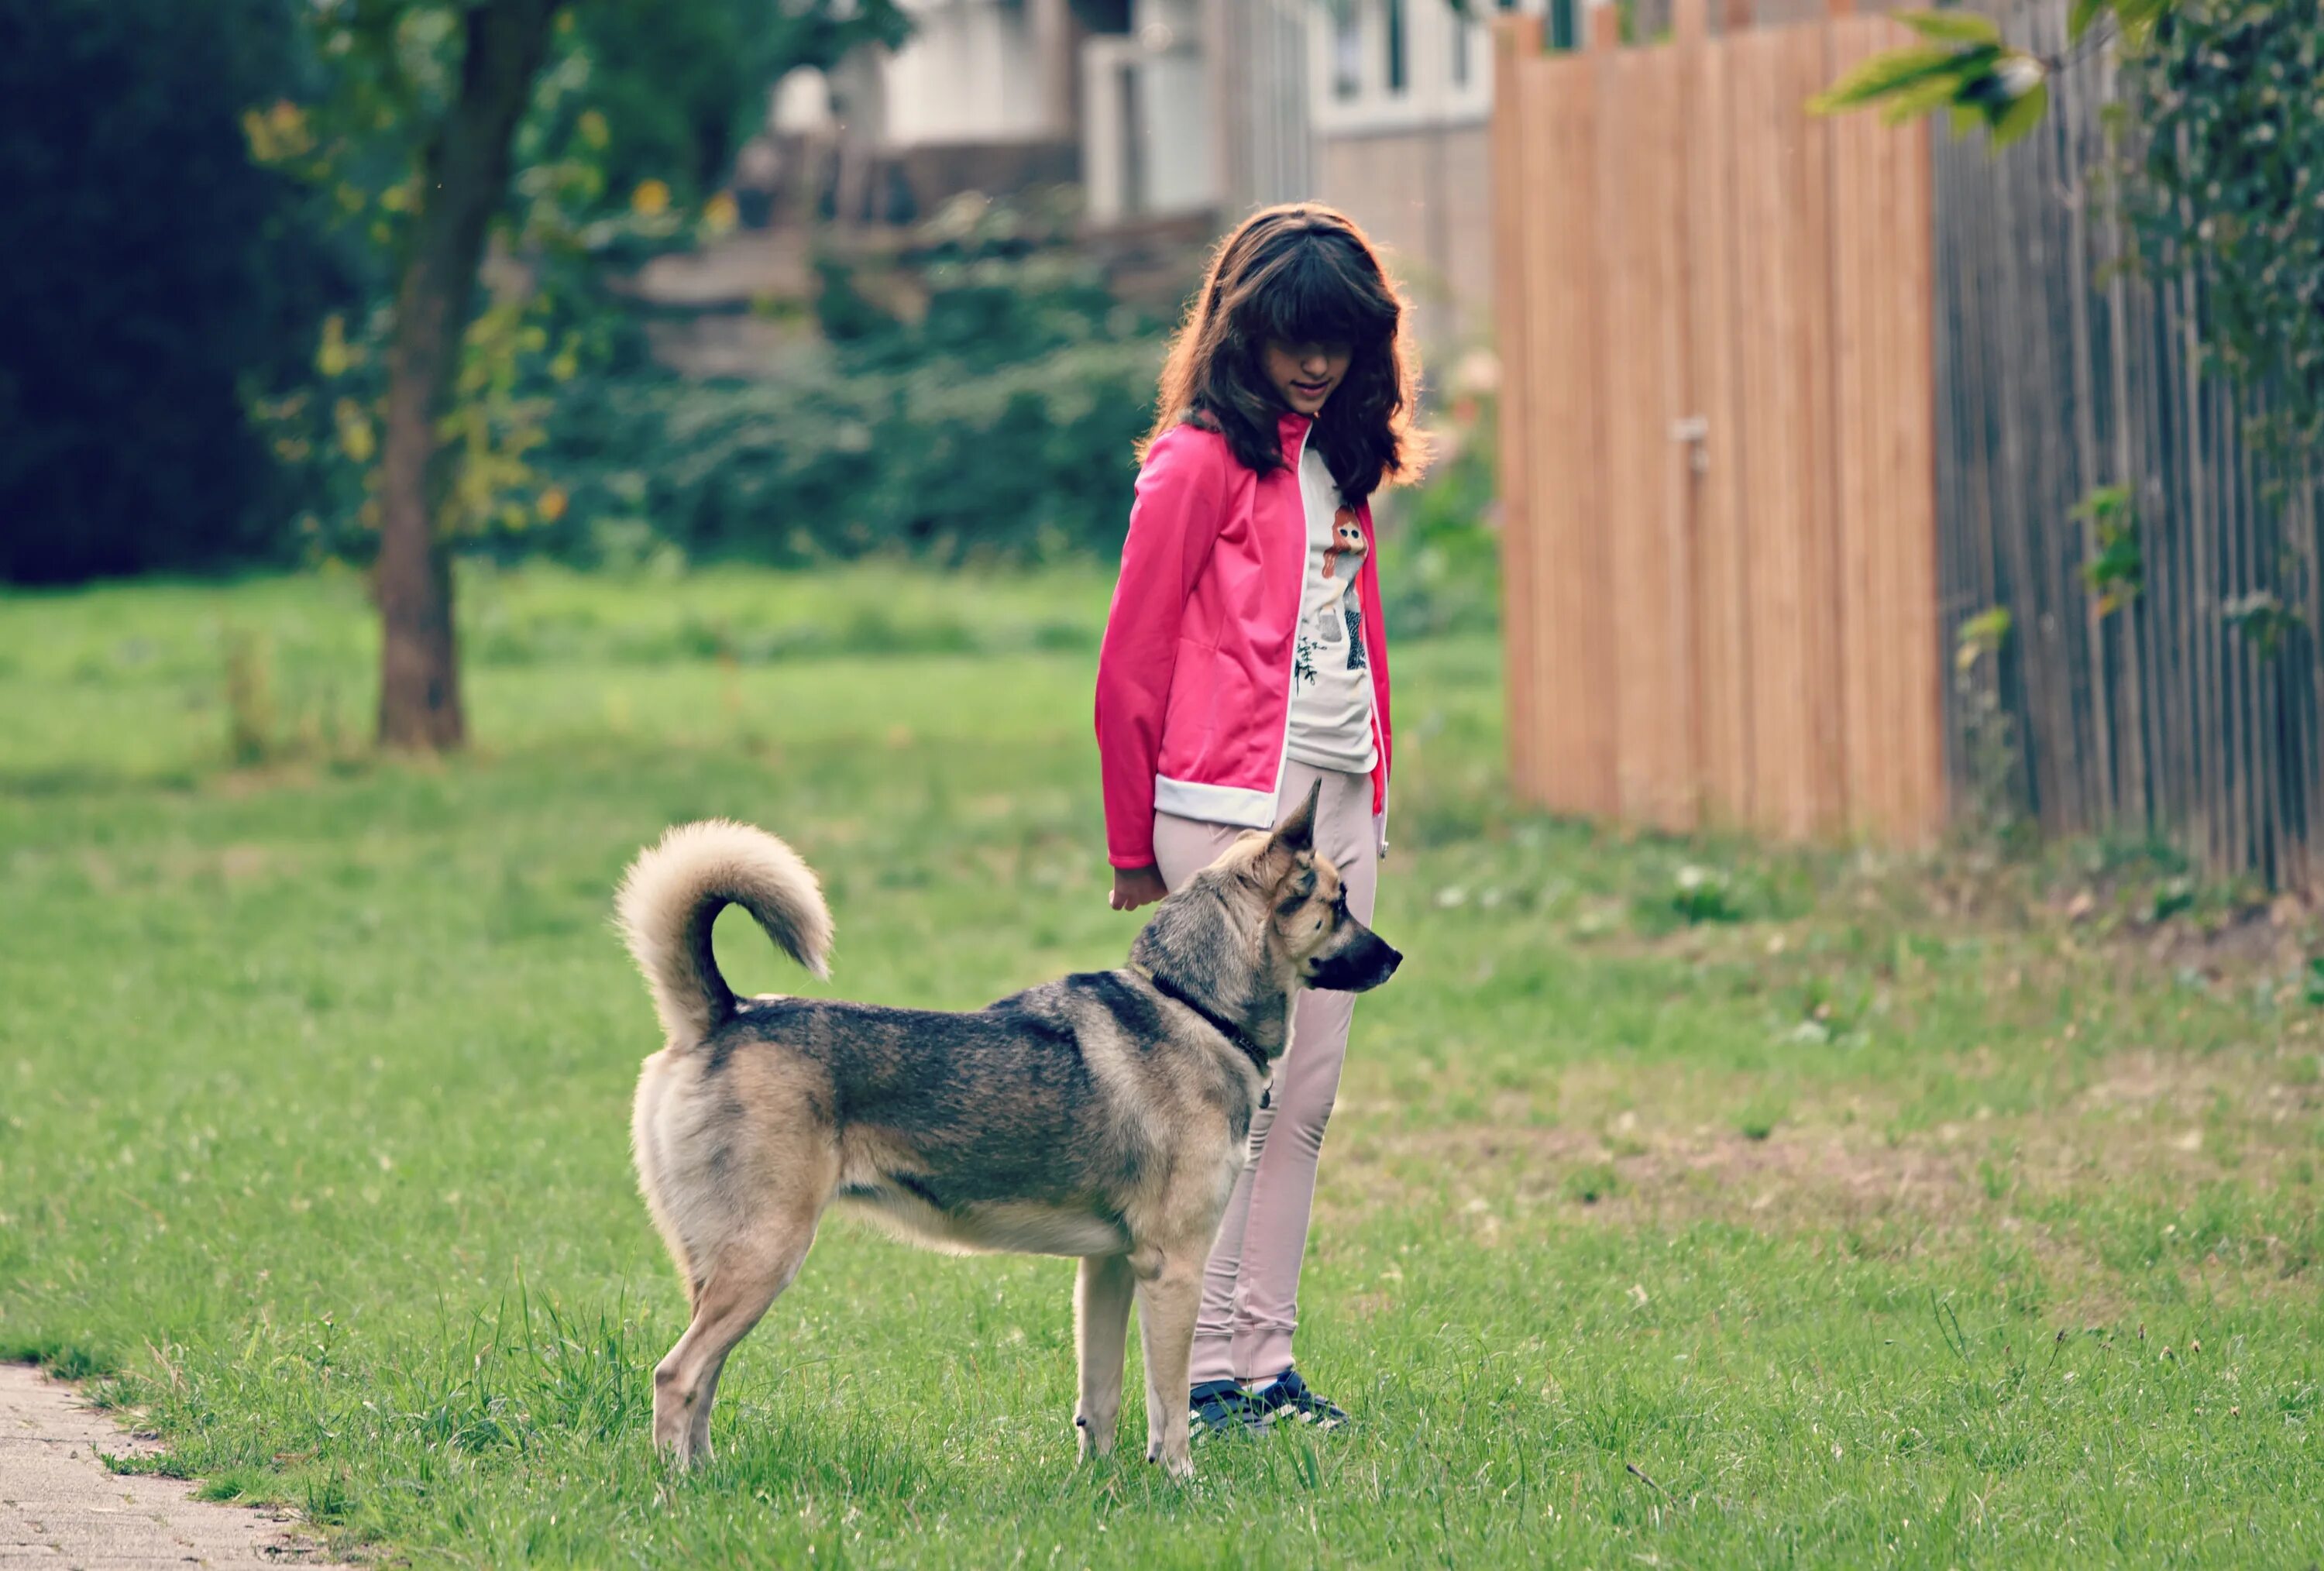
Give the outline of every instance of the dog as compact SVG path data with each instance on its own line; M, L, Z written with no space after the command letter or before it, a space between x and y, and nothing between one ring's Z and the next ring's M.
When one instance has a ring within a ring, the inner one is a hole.
M617 898L618 924L648 985L668 1040L642 1067L632 1115L633 1152L647 1207L680 1271L691 1311L687 1329L653 1372L653 1440L683 1465L707 1455L710 1411L724 1361L798 1272L825 1211L837 1203L908 1241L954 1252L1001 1251L1076 1257L1079 1458L1103 1456L1116 1439L1129 1313L1137 1300L1146 1361L1148 1461L1191 1477L1187 1373L1204 1263L1287 1030L1291 996L1303 986L1362 992L1386 982L1403 956L1350 913L1338 871L1314 848L1315 790L1269 831L1253 831L1159 904L1120 970L1067 976L969 1013L918 1011L772 995L737 999L715 964L712 923L727 904L743 906L779 948L823 978L834 929L815 874L787 845L753 827L715 820L676 827L631 866Z

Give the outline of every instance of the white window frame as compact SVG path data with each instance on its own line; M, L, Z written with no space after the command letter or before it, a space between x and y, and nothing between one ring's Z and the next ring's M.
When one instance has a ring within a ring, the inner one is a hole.
M1446 0L1403 0L1406 54L1405 90L1391 93L1388 81L1388 0L1314 0L1309 23L1310 116L1314 131L1331 135L1379 133L1482 122L1490 112L1493 68L1489 11L1544 12L1548 0L1517 0L1514 5L1497 5L1483 0L1463 19ZM1352 97L1339 96L1336 51L1343 19L1351 20L1358 30L1359 88ZM1456 30L1468 29L1468 81L1456 84L1452 76Z

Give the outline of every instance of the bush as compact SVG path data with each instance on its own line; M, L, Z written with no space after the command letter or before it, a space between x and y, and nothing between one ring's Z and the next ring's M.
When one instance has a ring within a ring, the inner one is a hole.
M2161 11L2150 32L2123 53L2124 80L2135 157L2124 202L2144 261L2157 279L2169 279L2192 258L2201 264L2208 355L2245 387L2262 393L2248 434L2296 476L2309 470L2324 435L2324 5L2318 0L2188 0Z
M556 477L571 504L558 549L587 559L630 552L648 531L695 556L791 563L891 551L940 560L1041 561L1066 552L1116 552L1126 526L1136 442L1147 427L1162 345L1152 325L1112 299L1082 261L1068 253L947 243L901 265L825 263L817 311L827 340L770 383L686 383L644 372L573 386L563 393L539 467Z
M972 558L1037 561L1070 550L1116 550L1125 526L1134 441L1142 432L1156 360L1147 345L1099 345L1068 350L970 381L954 378L940 363L906 372L853 374L829 370L773 384L699 384L632 378L586 388L555 424L554 452L542 465L564 480L576 522L568 543L593 556L642 524L693 556L793 563L892 550L952 563Z
M1397 637L1490 631L1499 625L1500 568L1490 357L1473 356L1454 365L1444 417L1436 422L1437 457L1426 477L1412 491L1387 493L1381 503L1381 590L1387 624Z
M248 159L239 117L245 108L285 89L297 70L295 0L230 0L193 7L171 0L0 0L0 293L10 316L0 369L0 579L49 584L156 568L192 568L270 553L278 546L279 475L244 416L244 394L291 373L308 352L323 302L341 286L337 270L304 219L304 196Z

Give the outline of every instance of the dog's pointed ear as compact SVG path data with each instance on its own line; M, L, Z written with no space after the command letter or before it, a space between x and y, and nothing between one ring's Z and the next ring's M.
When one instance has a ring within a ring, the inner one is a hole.
M1296 855L1313 852L1314 839L1314 826L1320 794L1321 781L1316 781L1297 806L1292 809L1275 827L1272 834L1270 848L1287 851Z

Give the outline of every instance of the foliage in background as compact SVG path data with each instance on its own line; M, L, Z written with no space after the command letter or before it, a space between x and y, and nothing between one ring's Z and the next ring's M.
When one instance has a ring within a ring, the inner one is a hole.
M622 567L655 556L789 563L881 555L1022 564L1079 556L1111 561L1123 537L1135 469L1132 446L1148 426L1163 324L1115 297L1070 239L1069 212L966 198L938 214L896 258L824 256L815 310L824 345L788 359L778 381L681 382L645 365L626 375L579 382L563 394L539 465L570 502L561 526L511 543L586 563ZM1494 521L1493 357L1481 350L1454 362L1428 415L1441 439L1437 461L1422 485L1381 496L1382 588L1388 624L1399 637L1491 629L1499 621L1499 541Z
M2159 279L2200 259L2208 351L2234 382L2262 393L2265 406L2249 428L2254 443L2297 475L2308 472L2324 430L2324 6L2316 0L2186 0L2164 12L2135 47L2124 51L2124 83L2137 159L2124 195L2146 263Z
M870 42L896 45L906 31L903 13L890 4L795 5L765 0L690 0L678 5L586 0L576 7L573 52L592 63L589 101L611 133L601 163L611 190L631 193L651 180L666 184L674 206L696 208L717 198L742 143L764 124L767 91L782 75L799 66L829 67L856 45Z
M41 582L276 559L303 543L309 554L367 558L372 548L392 286L420 200L420 153L456 85L462 4L345 0L234 0L198 8L141 0L0 0L0 294L13 308L0 357L0 579ZM532 467L556 390L582 373L634 363L636 328L604 294L604 270L731 219L732 203L715 189L776 76L799 63L827 63L860 41L900 37L902 17L892 5L783 6L755 0L583 0L565 13L519 139L512 202L445 434L463 459L446 518L458 532L497 535L555 522L563 500Z
M1809 104L1813 112L1829 114L1877 105L1891 125L1931 113L1948 113L1957 135L1983 125L1997 146L2022 137L2047 112L2047 65L2039 57L2006 45L1998 24L1988 16L1964 11L1899 13L1897 18L1922 36L1923 42L1874 55L1851 69Z
M733 223L733 199L716 189L740 142L762 116L767 86L797 64L827 64L858 42L901 36L894 7L796 7L721 0L650 7L622 0L588 0L558 15L552 51L516 140L514 183L485 277L489 298L470 328L443 438L457 455L438 526L455 536L505 541L558 523L568 496L537 464L567 385L588 375L636 371L644 358L638 321L607 282L659 251L721 234ZM292 173L323 193L342 228L385 261L409 246L425 133L443 112L458 64L457 5L337 0L312 10L317 51L332 73L306 100L282 99L244 116L254 158ZM377 466L392 315L385 269L364 308L325 323L309 384L260 407L278 457L307 473L312 504L292 525L309 555L367 559L379 524Z
M1964 836L1987 849L2007 849L2022 827L2020 777L2023 762L2013 716L2002 695L2002 659L2013 629L2013 615L2006 606L1994 606L1964 620L1956 632L1954 680L1963 718L1961 742L1967 789L1959 805L1957 822Z
M2324 432L2324 4L2317 0L2071 0L2068 32L2076 51L2111 47L2121 64L2126 99L2113 119L2131 161L2122 202L2139 239L2142 260L2161 278L2200 262L2208 354L2238 385L2259 392L2266 403L2249 431L2255 445L2300 474ZM1924 42L1868 58L1811 103L1821 113L1878 106L1892 123L1932 112L1950 115L1958 131L1983 123L1997 148L2029 132L2048 109L2048 82L2068 61L2011 47L1990 17L1953 10L1900 15Z
M1477 350L1455 360L1442 384L1446 393L1426 413L1437 446L1431 468L1417 486L1382 493L1378 498L1381 539L1380 587L1385 622L1394 638L1489 631L1499 626L1500 579L1495 403L1499 380L1498 362L1489 351Z
M615 128L586 95L595 69L620 70L617 50L593 62L581 18L597 7L668 26L677 5L633 0L321 0L309 12L329 85L309 109L282 104L281 125L253 116L252 146L334 192L393 263L393 302L374 476L378 546L373 578L383 627L378 735L390 746L438 752L466 741L452 595L452 542L484 520L517 527L562 510L555 493L534 490L526 456L545 436L530 416L544 404L519 397L517 354L549 347L549 331L478 320L479 287L493 255L535 276L486 297L503 308L552 296L540 271L578 258L597 276L601 237L622 204L607 191L600 157L615 143ZM690 0L730 16L755 40L805 28L829 48L895 34L904 24L893 0L797 0L779 7L735 0ZM628 194L628 212L649 226L673 225L668 180L641 180ZM708 133L730 134L744 103L727 103ZM746 98L769 86L725 76L716 81ZM732 198L705 205L706 221L732 221Z
M2048 112L2048 80L2066 62L2012 46L1991 17L1963 9L1894 14L1921 35L1922 42L1869 56L1809 102L1811 110L1825 115L1878 106L1891 125L1930 113L1948 115L1957 135L1983 125L1997 148L2025 135ZM2069 38L2079 50L2116 41L2133 50L2141 45L2158 23L2179 9L2183 0L2070 0Z
M2081 570L2085 584L2097 596L2100 615L2110 615L2133 601L2144 588L2145 568L2135 499L2130 486L2118 485L2093 489L2070 514L2089 526L2093 548Z
M823 259L816 310L824 342L801 349L770 382L681 382L650 367L572 385L562 394L540 465L570 499L569 517L552 543L579 559L619 562L664 541L689 556L788 563L892 552L938 559L1027 561L1119 548L1134 469L1133 445L1148 423L1160 351L1159 325L1111 294L1094 266L1070 245L1062 218L964 199L931 221L896 258Z
M299 380L320 315L360 282L353 259L326 244L294 184L248 162L237 120L244 106L295 90L312 79L300 47L297 0L228 0L194 8L169 0L0 0L0 296L8 311L0 359L0 580L47 583L159 569L183 570L275 554L279 516L297 505L244 418L244 398L273 393Z

